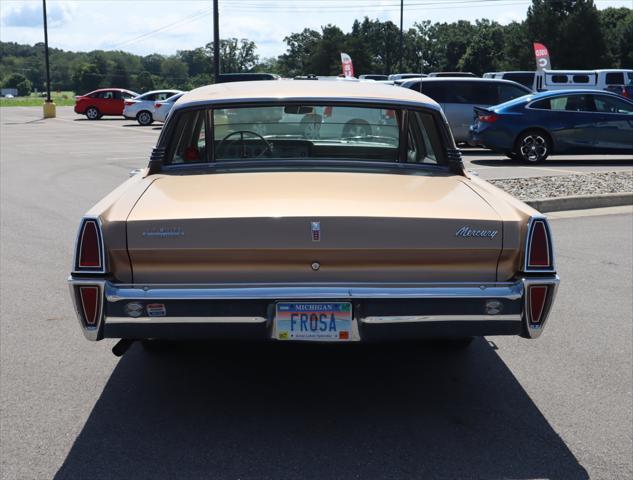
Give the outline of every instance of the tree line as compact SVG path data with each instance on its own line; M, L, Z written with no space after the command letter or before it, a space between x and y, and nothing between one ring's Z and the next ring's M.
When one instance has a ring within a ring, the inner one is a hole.
M284 40L287 46L286 51L277 57L260 59L255 42L245 39L230 38L221 40L220 53L223 72L269 72L288 77L307 74L336 75L341 72L340 52L346 52L352 57L356 74L375 73L450 71L469 71L479 75L487 71L534 70L533 41L544 43L550 51L553 69L633 68L633 8L609 8L599 11L592 0L533 0L525 20L504 25L485 19L472 22L433 23L422 19L404 32L401 40L399 28L393 22L368 19L356 20L347 34L334 25L322 26L320 31L308 29L288 35ZM101 87L116 86L142 92L157 88L179 88L185 90L213 82L213 43L203 47L179 51L174 55L153 54L142 56L120 51L71 52L53 48L50 52L52 89L84 93ZM0 84L4 87L17 88L22 95L45 89L45 75L43 43L32 46L0 41Z

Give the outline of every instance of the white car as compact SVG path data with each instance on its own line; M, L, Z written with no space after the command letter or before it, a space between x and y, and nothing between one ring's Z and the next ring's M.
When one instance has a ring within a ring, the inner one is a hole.
M188 92L181 92L161 101L154 102L153 119L156 121L164 123L175 102L183 95Z
M136 119L140 125L146 126L152 124L154 120L154 108L155 102L165 100L172 96L182 92L179 90L157 90L148 92L131 99L125 100L124 105L123 116L129 119Z

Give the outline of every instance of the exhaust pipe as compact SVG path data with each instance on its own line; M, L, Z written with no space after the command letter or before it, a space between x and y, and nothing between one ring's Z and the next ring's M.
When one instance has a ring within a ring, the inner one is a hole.
M134 342L136 340L130 339L122 339L116 343L112 349L112 353L117 357L120 357L124 355Z

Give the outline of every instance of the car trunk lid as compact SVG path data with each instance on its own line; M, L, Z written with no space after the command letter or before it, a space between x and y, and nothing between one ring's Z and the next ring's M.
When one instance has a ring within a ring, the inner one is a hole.
M327 172L258 172L193 175L175 175L159 177L136 203L127 220L128 249L135 283L391 282L495 281L499 254L502 248L502 223L496 212L458 176Z

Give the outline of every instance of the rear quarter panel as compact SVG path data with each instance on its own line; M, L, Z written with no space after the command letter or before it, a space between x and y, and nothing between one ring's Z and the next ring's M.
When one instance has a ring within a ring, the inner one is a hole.
M475 176L470 176L468 184L475 191L498 213L503 222L503 247L498 261L497 276L497 281L510 281L522 268L525 251L525 241L530 217L541 214L533 208L491 184Z

